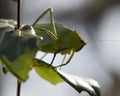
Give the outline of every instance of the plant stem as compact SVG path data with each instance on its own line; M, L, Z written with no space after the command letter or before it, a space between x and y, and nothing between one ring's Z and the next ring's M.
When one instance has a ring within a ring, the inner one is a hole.
M17 29L21 28L20 27L20 11L21 7L20 4L21 4L20 0L17 0ZM21 86L21 81L20 83L17 79L17 92L16 96L20 96Z
M17 29L19 29L20 25L20 4L21 4L20 0L18 0L17 3Z
M21 82L17 81L17 95L15 96L20 96L21 86Z

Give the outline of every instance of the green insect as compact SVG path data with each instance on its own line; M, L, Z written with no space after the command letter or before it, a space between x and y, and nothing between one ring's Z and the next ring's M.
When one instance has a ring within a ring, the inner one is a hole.
M57 67L58 67L68 64L72 58L75 52L77 52L81 50L86 43L84 41L75 30L72 30L60 24L56 24L54 23L53 12L52 8L50 8L48 9L41 14L32 25L32 26L35 30L36 34L37 35L41 37L42 37L42 41L37 44L37 47L38 45L40 51L48 53L54 53L53 60L52 58L51 64L51 66L56 56L56 54L61 53L63 55L70 54L70 56L67 61L63 64L56 66ZM50 13L50 24L37 24L38 21L48 13L49 11Z

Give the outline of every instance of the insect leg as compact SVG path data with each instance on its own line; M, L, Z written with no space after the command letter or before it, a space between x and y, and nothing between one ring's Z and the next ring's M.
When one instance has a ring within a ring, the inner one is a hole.
M67 54L66 54L63 59L61 64L64 64L64 62L66 58ZM59 69L61 69L62 66L61 65Z
M63 58L61 65L62 63L63 65L66 58L67 55L66 54Z
M52 65L54 61L57 54L56 52L55 52L51 62L50 65Z
M32 25L33 26L35 26L36 23L49 12L50 12L50 22L52 26L52 30L51 28L52 33L56 35L57 37L56 27L55 26L53 14L53 9L51 8L49 8L43 12L35 21Z
M56 68L59 67L67 65L71 60L74 55L74 51L72 50L70 54L70 56L67 61L63 64L56 66L55 65Z
M64 49L57 50L54 54L53 58L50 64L51 65L52 65L55 58L57 54L58 53L64 50L69 49L67 48L62 48Z
M45 53L40 59L42 60L48 53Z
M70 56L67 61L63 64L64 60L65 60L66 56L65 57L63 60L61 65L55 66L56 67L60 67L68 64L71 60L74 54L74 51L72 50L71 49ZM54 54L53 58L50 64L52 65L55 58L57 54L58 53L64 50L67 50L69 48L62 48L64 49L57 50Z

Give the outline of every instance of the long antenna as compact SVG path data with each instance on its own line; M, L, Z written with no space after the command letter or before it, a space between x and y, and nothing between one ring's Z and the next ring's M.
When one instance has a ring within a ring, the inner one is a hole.
M20 25L20 8L21 0L17 0L17 29L19 29Z

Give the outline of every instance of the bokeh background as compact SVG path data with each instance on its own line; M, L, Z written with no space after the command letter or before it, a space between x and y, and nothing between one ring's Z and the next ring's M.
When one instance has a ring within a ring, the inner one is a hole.
M54 10L54 14L55 22L63 24L69 27L77 30L87 43L87 44L80 52L76 53L72 60L71 60L70 64L62 68L64 71L73 74L80 76L93 78L93 79L97 80L101 87L102 95L103 96L120 96L120 41L120 0L23 0L21 7L22 10L21 15L21 22L23 23L32 24L35 19L40 15L40 13L52 6ZM33 70L30 73L30 75L29 80L22 85L21 96L90 96L85 92L80 93L82 94L77 93L74 89L67 84L65 83L61 83L55 86L54 86L40 78L39 77ZM0 72L0 96L16 96L16 81L15 77L8 73L5 77L2 72ZM7 18L16 19L16 3L11 1L12 0L0 0L0 18ZM40 22L40 23L49 22L49 13L47 17L46 15ZM60 56L58 56L55 62L56 63L61 61L62 60ZM49 62L51 59L51 55L49 55L45 60ZM0 64L0 70L3 68ZM39 53L38 56L40 55Z

